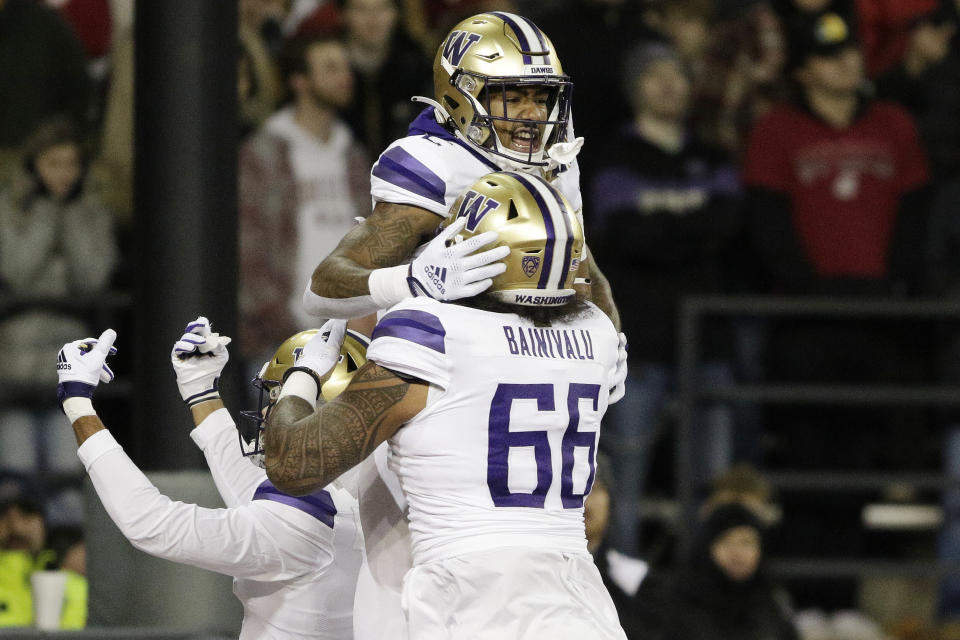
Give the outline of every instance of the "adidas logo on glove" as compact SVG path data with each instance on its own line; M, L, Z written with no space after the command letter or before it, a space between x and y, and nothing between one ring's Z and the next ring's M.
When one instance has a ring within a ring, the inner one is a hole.
M62 350L58 353L57 364L57 370L71 370L71 364L67 360Z
M441 294L441 295L445 293L445 286L444 288L447 272L447 268L443 268L432 265L427 265L424 270L427 276L430 280L437 288Z

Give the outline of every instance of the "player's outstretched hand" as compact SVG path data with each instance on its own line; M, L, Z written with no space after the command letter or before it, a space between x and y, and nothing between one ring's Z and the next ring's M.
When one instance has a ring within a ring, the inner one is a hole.
M301 353L291 369L308 369L320 380L338 363L346 329L347 320L337 319L332 319L327 321L313 337L305 344Z
M219 398L219 380L221 373L229 358L226 347L232 339L211 331L211 324L206 317L201 316L186 326L185 333L174 345L171 352L171 361L176 375L178 387L183 400L191 406L209 400Z
M58 353L57 362L58 386L57 391L58 401L62 404L67 398L78 397L91 398L95 389L99 382L108 383L114 379L114 374L106 362L107 357L116 353L116 348L112 346L116 338L116 332L112 329L107 329L97 339L87 338L65 344Z
M619 335L618 356L612 380L612 384L610 389L608 403L612 405L624 397L625 393L625 384L627 373L627 340L624 333L620 331Z
M480 248L497 241L499 235L494 231L488 231L469 238L461 242L448 244L465 226L467 218L460 218L441 231L411 263L407 281L414 296L427 296L440 300L453 300L470 297L479 294L491 286L493 277L506 271L506 265L500 261L510 253L509 247L503 246L476 253Z

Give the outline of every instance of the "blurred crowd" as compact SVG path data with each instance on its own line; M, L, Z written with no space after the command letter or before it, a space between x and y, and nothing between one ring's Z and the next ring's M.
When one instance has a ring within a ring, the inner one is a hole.
M861 555L868 553L858 519L822 504L784 504L776 534L770 537L769 490L758 480L761 499L719 501L724 478L742 462L766 469L941 470L960 478L960 417L947 413L907 408L761 407L710 402L697 411L693 466L705 505L689 566L660 575L666 557L656 527L641 518L641 499L656 491L657 456L671 419L677 379L678 311L683 298L717 294L955 299L960 291L960 0L238 0L237 94L239 103L239 353L249 363L261 363L281 340L315 321L303 313L299 295L319 259L368 211L370 164L398 137L423 107L410 101L412 95L432 96L434 53L448 29L462 18L484 10L509 10L532 18L551 37L574 84L573 126L587 140L579 157L584 217L592 252L610 280L631 349L626 399L610 408L600 447L608 453L592 505L603 514L597 559L614 585L630 637L697 638L883 637L844 634L843 624L868 634L860 624L807 615L795 629L784 594L761 570L767 542L791 555ZM137 258L124 249L136 214L132 199L134 42L132 2L123 0L0 0L0 293L22 299L0 315L0 336L14 365L2 368L5 384L50 383L53 373L46 357L67 340L89 332L82 315L49 302L72 293L90 296L127 286ZM769 380L788 383L955 384L960 379L960 334L949 324L862 320L711 318L705 325L697 375L705 386ZM75 527L82 523L79 490L67 483L55 492L36 480L80 474L71 435L56 411L38 405L0 404L0 501L10 522L39 518L41 534L4 536L0 527L0 563L22 563L21 572L49 561L42 523ZM940 559L960 560L960 488L944 491ZM938 620L960 619L960 580L942 581ZM849 594L827 592L825 606L854 606Z

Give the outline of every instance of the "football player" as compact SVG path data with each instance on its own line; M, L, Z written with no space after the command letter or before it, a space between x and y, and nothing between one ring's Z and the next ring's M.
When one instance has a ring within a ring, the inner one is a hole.
M389 443L389 462L408 504L413 566L403 579L403 606L409 639L428 640L443 638L625 638L611 600L586 547L582 503L591 490L601 419L622 368L617 330L596 304L579 300L572 285L585 249L581 224L570 202L544 178L520 172L499 172L475 181L454 204L437 241L456 245L493 230L510 252L486 293L446 303L424 296L407 299L391 307L376 325L365 363L340 396L317 407L325 369L305 358L289 371L264 433L267 475L277 486L294 495L315 491L362 461L382 443Z
M426 296L446 301L474 295L490 285L490 279L499 273L503 246L469 256L432 243L409 265L416 246L432 238L453 203L469 185L491 171L511 170L542 177L566 196L579 217L582 204L576 155L583 139L573 139L570 106L572 86L549 39L532 21L512 13L492 12L473 16L456 25L438 49L434 64L434 98L414 97L429 105L410 126L409 135L392 143L373 166L371 180L373 213L346 235L335 250L317 266L304 294L305 309L318 317L352 318L382 309L409 297ZM619 320L606 280L585 249L575 285L581 294L596 302L619 328ZM494 242L495 234L482 239Z
M74 430L79 446L79 455L108 514L135 547L154 556L234 576L234 592L245 608L241 639L352 639L353 593L363 553L355 498L338 482L297 498L283 494L268 480L263 469L250 462L237 445L238 428L218 396L218 378L228 359L228 338L211 331L208 319L201 317L189 324L170 354L182 398L190 406L196 428L189 435L202 450L226 508L210 509L175 501L162 494L132 462L94 412L91 398L98 382L109 382L114 376L104 361L114 350L115 331L108 329L97 339L80 340L64 345L58 356L58 396ZM300 332L283 343L255 380L263 399L257 417L269 410L277 395L284 374L301 352L334 368L323 389L330 399L342 389L364 359L366 339L350 331L341 348L327 347L323 340L307 343L317 330ZM343 321L335 321L319 331L333 329L335 345L343 338Z

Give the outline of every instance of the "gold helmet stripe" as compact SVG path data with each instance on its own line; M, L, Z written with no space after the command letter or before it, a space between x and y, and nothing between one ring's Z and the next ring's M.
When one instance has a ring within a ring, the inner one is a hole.
M543 216L547 237L547 241L544 253L544 263L550 267L542 269L541 278L537 288L544 289L562 289L570 266L574 232L565 211L565 207L560 195L556 189L541 179L516 172L509 173L532 194Z

